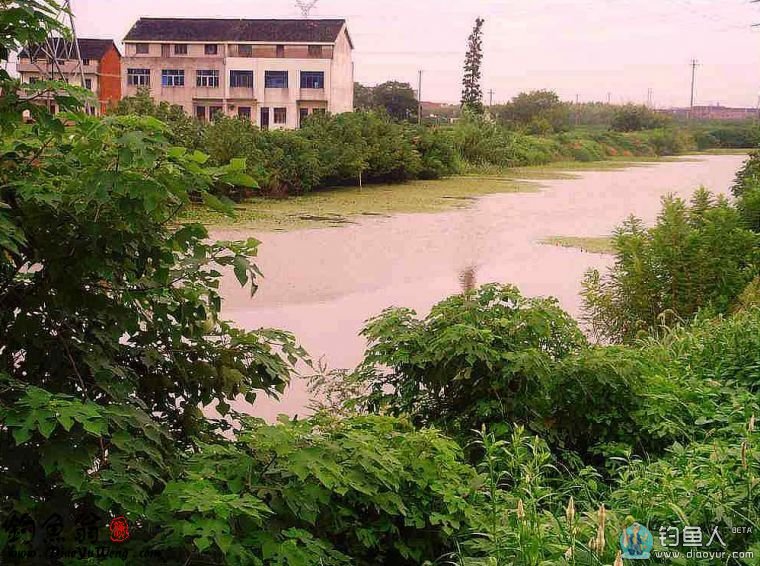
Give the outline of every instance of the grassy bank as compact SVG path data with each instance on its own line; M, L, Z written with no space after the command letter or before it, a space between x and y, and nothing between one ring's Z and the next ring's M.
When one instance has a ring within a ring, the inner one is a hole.
M465 175L436 180L366 186L362 189L355 187L344 187L325 189L279 199L255 197L235 206L235 217L229 217L202 206L193 207L185 213L183 220L200 222L212 228L271 231L340 226L366 216L382 216L402 213L435 212L468 206L475 198L489 194L538 191L541 185L530 181L574 178L573 172L615 170L669 160L675 158L614 158L607 161L587 162L561 161L544 165L513 168L473 168Z
M545 239L540 242L541 244L558 246L568 248L574 248L588 253L611 254L615 252L612 237L585 237L563 236L554 236Z
M471 176L395 184L374 185L363 188L351 187L334 188L281 199L263 198L254 198L235 206L235 217L231 218L200 206L187 211L186 218L198 221L210 226L248 230L286 230L343 225L363 216L383 216L400 213L423 212L434 212L468 205L472 199L486 194L537 191L537 185L502 176L498 177Z

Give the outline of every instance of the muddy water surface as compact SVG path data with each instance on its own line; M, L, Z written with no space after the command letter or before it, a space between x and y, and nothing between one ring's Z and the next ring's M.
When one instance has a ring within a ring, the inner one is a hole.
M549 236L604 236L632 212L651 225L659 210L661 196L670 193L688 197L702 184L715 192L726 193L745 156L723 155L634 167L623 170L580 173L578 179L541 181L541 192L488 195L476 200L470 208L431 214L404 214L386 218L366 217L344 227L249 234L217 232L212 235L224 239L254 236L262 241L258 263L265 276L253 300L237 286L233 277L226 278L223 287L225 317L246 328L273 327L291 330L315 360L322 357L330 368L354 367L361 359L365 343L358 335L365 320L390 306L408 306L423 314L437 301L461 290L462 281L514 283L528 296L550 295L558 298L563 308L578 316L580 283L586 269L607 267L610 257L538 243ZM279 413L304 415L308 397L304 381L298 380L279 402L263 399L251 407L242 402L236 408L271 420Z

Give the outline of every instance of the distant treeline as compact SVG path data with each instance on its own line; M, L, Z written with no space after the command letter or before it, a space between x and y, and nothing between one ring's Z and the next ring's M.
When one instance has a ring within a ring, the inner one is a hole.
M442 126L423 126L396 120L381 109L330 116L311 116L299 131L261 130L249 121L236 118L220 117L210 123L203 123L188 115L179 107L153 101L147 91L120 101L115 113L153 116L168 124L175 144L207 153L214 164L223 165L236 158L245 158L248 172L266 194L292 194L332 186L438 178L483 167L500 168L545 164L563 160L592 161L620 157L655 157L714 147L743 148L760 145L760 130L754 123L691 129L675 127L665 118L640 107L620 108L612 129L577 128L572 130L562 127L565 109L555 96L528 94L497 119L487 116L466 115L453 124ZM246 198L250 188L231 193L225 188L226 195L236 199Z

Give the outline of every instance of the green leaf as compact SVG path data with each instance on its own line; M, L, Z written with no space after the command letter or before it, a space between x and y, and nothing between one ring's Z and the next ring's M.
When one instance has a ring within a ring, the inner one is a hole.
M241 286L245 286L249 282L249 277L250 261L246 257L242 256L236 256L233 263L233 270L235 275Z
M206 537L198 537L194 538L193 542L200 552L204 552L211 544L211 541Z
M29 440L32 436L31 430L25 427L23 428L14 428L12 433L17 446Z

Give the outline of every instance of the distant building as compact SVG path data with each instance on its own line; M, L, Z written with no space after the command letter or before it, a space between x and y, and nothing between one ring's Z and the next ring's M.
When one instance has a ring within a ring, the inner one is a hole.
M717 120L734 121L758 118L759 112L757 108L734 108L715 105L710 105L706 106L694 106L693 109L689 108L675 108L658 110L658 112L669 115L682 118L690 118L700 120Z
M125 50L122 85L125 95L134 95L140 87L149 88L154 99L182 106L186 111L201 120L209 120L218 114L244 117L264 128L298 128L305 117L316 112L342 113L353 110L353 84L352 43L344 20L269 20L140 18L124 38Z
M81 58L85 84L82 85L81 75L77 71L78 61L69 58L71 53L75 52L70 41L59 39L51 51L56 53L56 59L40 58L39 51L34 46L20 52L17 64L17 70L23 83L30 83L40 80L60 80L62 76L72 84L84 87L94 92L98 100L98 104L92 111L97 114L103 114L109 106L118 102L121 98L121 55L113 40L99 39L79 38L77 42ZM56 105L51 101L51 107Z

